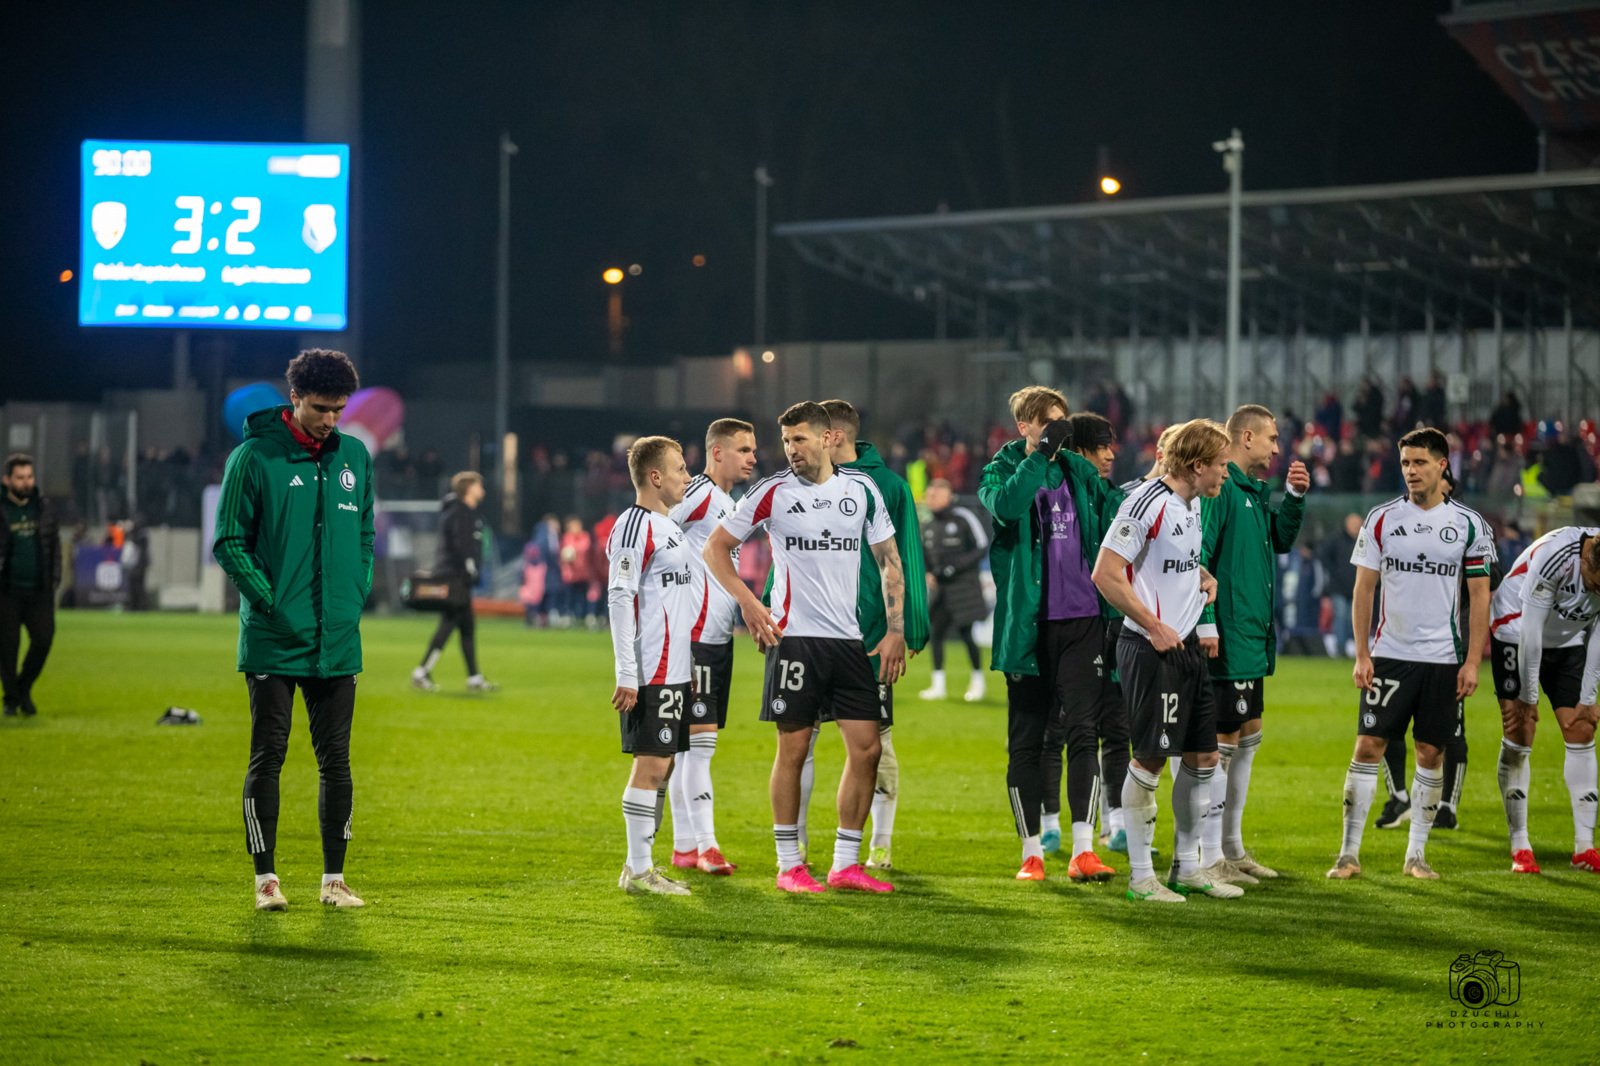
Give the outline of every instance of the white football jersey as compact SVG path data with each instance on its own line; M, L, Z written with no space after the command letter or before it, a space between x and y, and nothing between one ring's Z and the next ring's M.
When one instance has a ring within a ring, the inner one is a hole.
M724 644L732 641L735 621L739 611L737 603L716 580L710 578L704 563L703 550L714 528L735 510L733 499L703 473L691 480L683 501L671 510L668 516L684 530L694 555L694 587L699 611L690 635L690 641L709 644Z
M1491 631L1496 640L1511 644L1520 643L1523 609L1532 604L1546 610L1542 646L1547 649L1582 646L1586 634L1600 613L1600 597L1585 588L1580 573L1579 551L1585 537L1600 535L1600 529L1574 526L1558 528L1536 540L1519 555L1494 594L1491 611Z
M734 513L720 524L742 543L758 529L766 527L773 556L772 617L785 635L862 641L862 634L856 615L863 548L891 540L896 532L877 487L866 473L837 467L832 476L820 485L806 480L789 469L762 480L743 497Z
M1351 557L1352 564L1379 572L1381 583L1376 636L1371 655L1405 661L1458 665L1464 660L1465 640L1459 625L1462 578L1487 577L1494 546L1490 526L1479 514L1449 499L1425 511L1405 496L1373 509L1366 518Z
M1200 553L1202 545L1201 506L1198 496L1187 504L1162 478L1143 482L1123 501L1101 544L1127 562L1126 572L1138 600L1186 640L1193 631L1205 606L1205 596L1200 589ZM1145 630L1128 617L1124 627L1147 637Z
M618 611L612 610L612 634L618 687L685 683L690 680L692 667L689 636L699 605L694 593L693 551L683 530L666 516L632 505L619 514L607 544L609 597L614 608L620 597L633 603L632 622L618 625Z

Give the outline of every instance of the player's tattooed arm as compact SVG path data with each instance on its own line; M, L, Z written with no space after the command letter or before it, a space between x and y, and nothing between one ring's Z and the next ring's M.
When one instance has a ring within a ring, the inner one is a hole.
M892 685L904 674L906 660L906 648L904 635L905 577L895 541L892 537L871 547L881 575L887 626L887 633L870 654L880 659L879 679L882 683Z
M894 539L872 545L872 551L880 569L888 626L891 632L904 633L905 581L902 563Z

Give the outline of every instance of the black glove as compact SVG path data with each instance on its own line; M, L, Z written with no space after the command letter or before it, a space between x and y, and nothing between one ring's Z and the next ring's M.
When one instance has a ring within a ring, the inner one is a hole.
M1048 423L1040 437L1037 446L1038 451L1048 460L1053 460L1062 449L1071 447L1073 435L1071 420L1060 419Z

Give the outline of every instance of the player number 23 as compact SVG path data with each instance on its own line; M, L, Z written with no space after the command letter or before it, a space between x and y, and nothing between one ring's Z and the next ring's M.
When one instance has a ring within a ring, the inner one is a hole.
M786 690L799 691L803 688L805 662L786 660L780 660L778 664L779 674L779 687Z
M684 692L680 689L661 689L660 694L660 704L657 717L664 720L681 720L684 707Z

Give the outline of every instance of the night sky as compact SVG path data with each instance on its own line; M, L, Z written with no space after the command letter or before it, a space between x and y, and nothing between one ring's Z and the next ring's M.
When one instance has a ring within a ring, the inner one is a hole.
M1447 3L659 3L366 2L363 86L364 342L376 382L404 385L405 369L423 362L487 363L492 349L497 136L505 127L522 149L513 167L512 359L593 360L606 352L604 266L643 265L627 286L628 360L726 352L751 334L755 164L765 161L774 176L772 222L1070 202L1094 196L1097 145L1107 145L1126 198L1220 191L1226 179L1209 144L1236 124L1245 132L1247 188L1286 188L1532 171L1537 160L1532 126L1436 22ZM165 386L171 374L163 330L85 331L76 326L76 284L59 284L58 272L77 267L78 142L84 138L298 141L303 134L304 5L166 1L156 4L7 4L0 15L3 173L0 399L95 399L104 387ZM809 269L773 244L771 340L928 336L931 316ZM295 342L293 334L227 335L229 374L277 374Z

